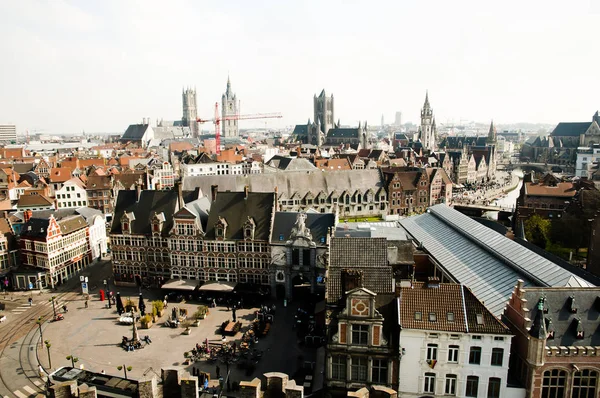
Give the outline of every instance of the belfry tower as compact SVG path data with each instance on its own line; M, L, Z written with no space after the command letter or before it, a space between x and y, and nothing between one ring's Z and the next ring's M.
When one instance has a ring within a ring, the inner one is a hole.
M199 132L197 120L196 90L189 88L183 90L182 95L183 110L182 121L183 126L190 127L190 130L193 137L197 137Z
M238 103L236 95L232 91L229 77L228 76L226 91L222 96L222 117L221 126L222 136L225 138L238 137L239 135L238 119L230 117L239 115Z
M421 112L420 139L424 150L428 150L430 152L434 151L436 146L436 134L435 119L433 115L433 111L430 105L428 97L428 92L426 92L426 96L424 105Z

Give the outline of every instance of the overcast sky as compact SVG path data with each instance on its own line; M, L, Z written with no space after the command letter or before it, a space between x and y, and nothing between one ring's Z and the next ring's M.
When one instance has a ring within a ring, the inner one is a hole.
M119 132L144 117L180 120L182 86L196 86L200 117L210 117L225 88L228 72L241 104L242 113L281 112L284 119L268 121L268 128L303 123L312 115L312 97L323 89L335 96L335 115L343 124L356 125L360 119L379 125L382 113L387 123L392 122L396 111L403 111L403 120L417 122L427 88L438 123L462 119L486 122L493 118L497 123L587 121L600 106L599 0L438 1L430 0L352 1L304 0L173 1L127 0L103 1L27 0L0 0L0 123L16 122L19 132L41 130L56 133L99 132ZM264 122L243 121L241 127L264 126Z

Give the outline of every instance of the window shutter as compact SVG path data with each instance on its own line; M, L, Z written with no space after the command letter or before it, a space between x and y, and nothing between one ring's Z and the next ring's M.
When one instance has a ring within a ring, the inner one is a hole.
M341 325L340 323L339 336L339 340L340 344L346 344L347 342L347 324L343 323Z

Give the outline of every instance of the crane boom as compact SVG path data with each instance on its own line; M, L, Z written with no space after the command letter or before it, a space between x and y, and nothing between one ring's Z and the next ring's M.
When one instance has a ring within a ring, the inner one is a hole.
M220 154L220 127L221 121L228 120L246 120L257 119L278 118L282 118L282 115L279 113L269 113L255 114L237 115L233 115L222 117L219 116L218 101L215 105L215 115L213 119L207 119L197 118L196 121L198 123L203 123L210 122L214 123L215 127L216 151L217 154Z

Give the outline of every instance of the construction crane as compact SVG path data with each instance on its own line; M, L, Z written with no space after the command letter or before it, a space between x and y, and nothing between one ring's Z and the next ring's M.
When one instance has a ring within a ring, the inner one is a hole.
M219 114L219 108L218 101L215 105L215 114L213 119L206 119L198 118L196 121L199 123L213 122L215 126L216 149L216 153L220 155L220 126L222 121L233 120L244 120L259 119L278 118L282 118L282 114L278 113L250 114L242 115L233 115L222 117Z

